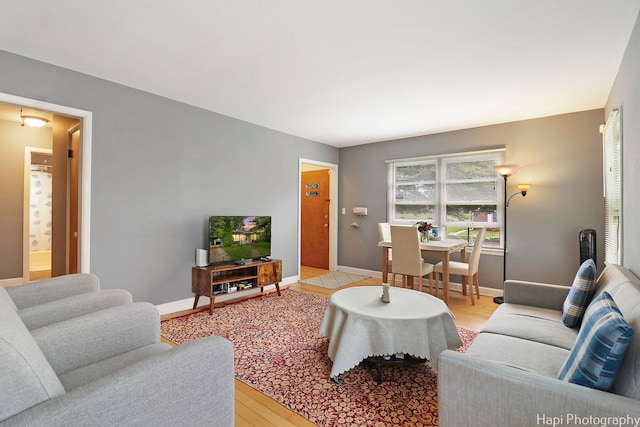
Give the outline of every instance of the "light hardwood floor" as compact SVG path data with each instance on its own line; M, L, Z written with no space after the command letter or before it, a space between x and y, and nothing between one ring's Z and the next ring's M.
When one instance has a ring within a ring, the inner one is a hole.
M235 380L235 409L236 413L235 422L236 427L260 427L315 426L315 424L289 410L274 400L237 380ZM472 306L468 297L463 295L459 292L450 292L449 306L456 317L455 322L460 327L475 330L479 330L497 307L492 298L484 295ZM329 297L335 291L305 284L297 283L288 286L289 288L305 292ZM301 280L325 274L326 270L305 267L301 267ZM374 285L380 285L381 281L377 278L371 278L354 284L353 286ZM162 316L162 320L181 315L188 314L194 310L187 310L178 313L174 313Z

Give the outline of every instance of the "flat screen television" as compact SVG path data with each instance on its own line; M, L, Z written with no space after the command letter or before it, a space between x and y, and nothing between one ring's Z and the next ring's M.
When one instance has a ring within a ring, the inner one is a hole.
M210 216L209 221L209 264L229 263L249 259L258 259L271 256L271 216Z

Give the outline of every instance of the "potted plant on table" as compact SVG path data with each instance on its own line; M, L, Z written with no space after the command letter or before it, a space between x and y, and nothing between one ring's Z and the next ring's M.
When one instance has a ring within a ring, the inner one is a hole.
M416 223L416 225L421 237L421 241L425 242L429 241L433 227L432 224L426 221L420 221Z

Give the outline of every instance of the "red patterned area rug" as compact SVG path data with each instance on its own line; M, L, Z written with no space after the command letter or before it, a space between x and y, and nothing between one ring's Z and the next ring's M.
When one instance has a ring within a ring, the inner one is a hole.
M178 344L209 335L217 335L225 337L234 343L236 378L320 426L438 426L437 375L427 364L400 366L384 366L382 384L376 384L376 367L372 364L364 363L343 374L338 385L329 379L332 361L327 356L328 339L318 332L328 298L288 289L280 296L273 293L215 309L213 315L208 315L208 310L164 321L161 326L162 336ZM476 332L459 328L464 344L458 351L465 351L476 336Z

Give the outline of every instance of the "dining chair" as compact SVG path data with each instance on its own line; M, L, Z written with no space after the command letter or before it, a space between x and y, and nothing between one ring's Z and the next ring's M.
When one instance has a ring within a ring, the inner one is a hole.
M421 254L420 244L418 232L416 227L404 226L390 226L391 232L391 247L393 251L393 255L392 274L399 274L403 276L403 287L405 287L407 282L408 277L418 277L418 290L422 291L422 277L429 274L429 286L431 291L433 284L433 277L434 265L423 261Z
M469 292L472 305L475 305L474 296L474 284L476 293L478 299L480 298L478 273L479 267L479 261L483 243L486 235L486 228L481 228L477 236L468 262L449 261L449 275L459 275L467 278L467 281L469 285ZM443 269L442 262L438 262L434 267L435 276L435 292L437 296L439 282L438 275L442 275ZM466 291L466 286L463 282L463 295Z
M384 241L391 242L391 229L389 223L378 223L379 237L380 241ZM395 285L396 275L392 270L392 251L390 248L388 251L388 258L387 263L388 267L392 273L392 284Z

